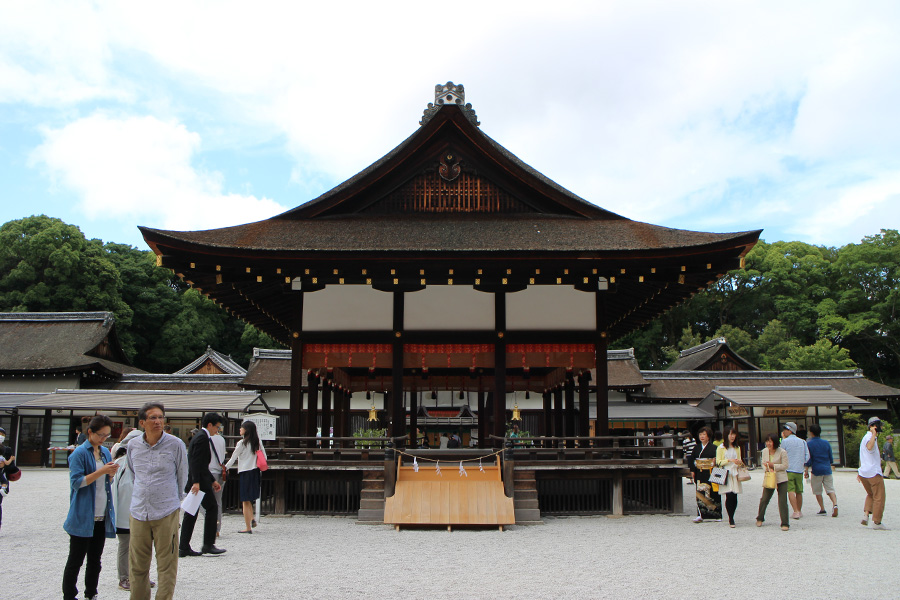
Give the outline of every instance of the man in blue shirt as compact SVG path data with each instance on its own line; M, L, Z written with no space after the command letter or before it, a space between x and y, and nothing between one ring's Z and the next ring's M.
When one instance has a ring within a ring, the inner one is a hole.
M821 439L821 428L817 423L809 426L809 438L806 442L810 458L805 464L804 474L810 481L813 492L820 507L820 511L816 515L826 515L822 494L823 486L833 505L832 517L838 517L838 507L833 482L832 468L833 458L831 444L825 440ZM812 471L812 477L810 478L810 467Z
M792 518L798 519L802 517L803 472L805 463L809 460L809 452L805 441L796 435L797 427L794 422L786 422L783 427L781 446L787 454L789 463L787 468L788 484L788 497L793 510Z

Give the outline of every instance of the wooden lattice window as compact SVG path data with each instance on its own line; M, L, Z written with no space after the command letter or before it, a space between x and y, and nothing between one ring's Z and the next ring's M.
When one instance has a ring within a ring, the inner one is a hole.
M536 212L533 208L522 202L495 184L473 174L464 172L452 181L447 181L436 171L420 175L363 211L368 213L389 214L417 212L433 213L438 212L517 213Z

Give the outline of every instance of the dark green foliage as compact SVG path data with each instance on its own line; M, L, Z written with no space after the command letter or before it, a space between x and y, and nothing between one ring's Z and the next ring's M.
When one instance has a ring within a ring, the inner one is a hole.
M156 267L154 253L127 245L85 239L81 231L76 227L46 216L34 216L0 225L0 312L110 311L115 314L117 331L124 350L135 366L153 372L172 372L189 363L205 351L208 345L247 366L253 346L275 348L281 346L269 337L229 315L211 301L182 283L167 269Z

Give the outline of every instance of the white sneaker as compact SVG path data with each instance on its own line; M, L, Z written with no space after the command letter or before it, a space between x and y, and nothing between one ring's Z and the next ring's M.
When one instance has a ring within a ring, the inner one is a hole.
M703 522L703 518L699 516L693 519L692 522L697 523L701 523Z
M882 523L875 523L877 524L873 524L872 529L877 530L888 530L887 526L886 528Z

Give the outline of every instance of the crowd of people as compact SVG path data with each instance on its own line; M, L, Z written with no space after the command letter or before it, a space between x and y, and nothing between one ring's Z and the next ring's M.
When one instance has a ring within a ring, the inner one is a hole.
M766 435L760 463L763 468L763 490L758 507L756 527L764 525L766 512L773 495L777 495L781 530L790 530L790 519L802 519L804 480L808 480L819 509L816 515L827 516L823 495L827 495L831 503L831 517L838 517L839 511L833 480L832 464L834 463L831 444L821 438L821 426L812 423L807 433L808 440L798 436L797 424L786 421L779 436L773 433ZM699 431L695 441L689 432L684 432L682 445L696 490L697 512L694 522L701 523L706 520L723 521L722 496L730 528L736 526L734 517L744 481L750 478L741 455L740 433L730 426L723 435L704 425ZM884 479L897 469L893 448L893 435L888 435L882 448L878 448L877 439L883 425L877 416L868 420L868 431L860 443L857 478L867 492L861 525L868 526L871 517L873 529L886 529L882 522L885 503ZM882 472L882 458L886 462Z
M85 561L84 598L97 598L102 553L107 539L118 538L117 564L119 588L130 591L131 599L150 599L151 587L158 587L156 599L172 599L175 589L178 559L203 554L223 554L225 550L214 545L221 529L222 487L229 467L237 462L246 528L239 533L251 533L255 525L252 504L260 495L260 474L257 461L265 461L265 453L253 421L243 421L240 431L241 436L229 461L224 463L226 445L219 432L225 421L218 413L206 413L187 447L182 440L166 431L164 405L150 401L137 412L141 430L124 431L111 453L103 444L110 438L113 423L107 415L95 415L83 431L85 439L69 456L70 506L63 528L69 535L69 553L63 575L62 589L64 600L76 600L78 578ZM182 502L188 494L202 494L200 505L205 511L203 541L200 552L193 550L191 540L199 511L185 511L179 532ZM158 583L150 580L151 553L156 555Z

